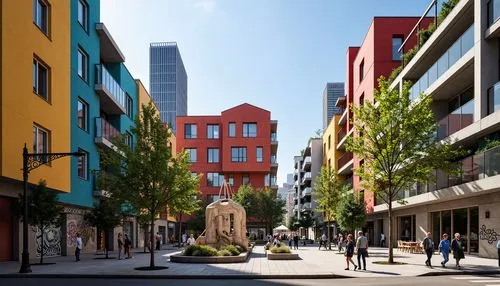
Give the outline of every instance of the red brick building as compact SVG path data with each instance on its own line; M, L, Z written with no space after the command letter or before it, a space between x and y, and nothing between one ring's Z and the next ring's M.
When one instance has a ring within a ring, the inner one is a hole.
M364 199L369 213L373 211L373 207L375 203L374 193L365 192L361 189L359 177L352 172L363 164L353 154L345 151L345 140L350 136L355 136L355 131L352 127L353 114L346 107L353 105L358 106L367 100L373 102L374 96L373 90L378 87L377 79L381 76L388 78L392 71L402 64L402 54L397 51L419 19L419 17L374 17L366 35L360 47L351 47L347 48L346 95L337 101L337 105L345 110L339 121L340 128L338 136L337 149L345 153L338 160L338 174L351 183L356 191L364 193ZM417 42L417 35L411 37L404 47L414 47ZM426 27L432 22L434 18L427 18L422 23L422 28ZM368 224L367 228L374 228ZM374 231L367 230L368 234ZM403 53L408 51L404 49Z
M257 188L269 187L273 189L279 188L276 179L278 165L276 159L278 143L277 138L277 121L271 119L271 112L258 107L245 103L223 111L220 116L177 116L177 153L185 150L189 153L192 162L191 171L198 174L203 174L200 185L202 194L213 200L217 199L221 185L224 179L231 185L234 193L243 184L249 184Z

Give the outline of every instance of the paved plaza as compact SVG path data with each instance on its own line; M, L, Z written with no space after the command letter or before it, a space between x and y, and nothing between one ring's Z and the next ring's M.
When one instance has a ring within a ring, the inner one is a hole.
M214 278L223 276L278 278L330 278L353 277L365 278L386 277L410 277L430 275L476 273L500 273L497 260L468 256L462 261L463 269L459 271L454 268L452 263L445 269L440 266L440 256L436 254L433 258L434 269L429 268L424 265L425 258L423 254L414 254L402 253L395 249L395 261L407 263L403 265L382 265L372 263L378 261L386 261L388 249L376 248L369 249L370 256L367 260L367 271L345 271L345 257L336 251L319 250L316 246L301 247L297 252L302 260L286 261L267 260L262 246L256 246L249 259L244 263L220 264L187 264L173 263L169 261L169 256L181 252L176 248L171 248L156 253L156 265L168 266L168 269L153 271L139 271L133 269L136 267L149 265L149 253L134 253L133 259L102 259L103 255L87 254L83 255L81 262L74 262L74 257L69 256L63 257L48 258L44 261L56 263L51 265L32 265L33 274L46 275L90 276L94 275L102 277L109 276L127 276L180 277L186 276ZM0 274L16 274L19 269L19 263L15 262L0 263ZM116 257L116 253L111 253L111 256Z

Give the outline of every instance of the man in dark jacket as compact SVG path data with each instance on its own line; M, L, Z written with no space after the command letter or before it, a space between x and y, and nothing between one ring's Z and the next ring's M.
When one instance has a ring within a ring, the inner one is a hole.
M431 233L429 232L427 232L427 234L426 238L424 238L423 242L422 242L424 250L427 256L427 260L425 262L426 265L430 267L432 267L431 263L431 259L434 251L434 244L431 237Z

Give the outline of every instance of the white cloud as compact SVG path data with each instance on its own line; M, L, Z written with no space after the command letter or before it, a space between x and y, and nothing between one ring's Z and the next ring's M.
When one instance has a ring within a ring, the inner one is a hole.
M211 13L214 11L215 7L215 0L202 0L195 3L195 8L200 10L206 13Z

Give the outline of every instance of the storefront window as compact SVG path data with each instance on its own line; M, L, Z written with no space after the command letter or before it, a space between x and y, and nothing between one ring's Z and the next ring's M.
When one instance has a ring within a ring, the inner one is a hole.
M405 216L399 217L399 240L406 241L415 241L416 228L415 221L416 216L414 215L412 216Z
M431 212L432 226L432 236L433 240L435 243L435 247L436 249L438 247L438 243L441 239L440 224L440 212L433 212L432 214Z
M457 209L431 213L432 233L433 240L437 242L442 238L442 234L446 233L449 235L449 239L453 239L455 233L460 233L464 248L464 251L469 252L479 252L479 242L478 238L479 228L479 216L478 207ZM452 216L453 218L453 225L452 222Z
M462 241L463 241L464 251L468 252L467 247L467 242L468 238L467 225L468 225L467 220L467 209L465 208L463 209L457 209L453 210L453 232L456 233L460 233Z
M446 210L448 211L443 211L441 212L442 218L442 225L441 234L447 233L451 239L453 236L451 226L451 210Z
M478 207L472 207L474 208L470 208L470 252L479 252L479 241L478 237L479 229L479 212Z

